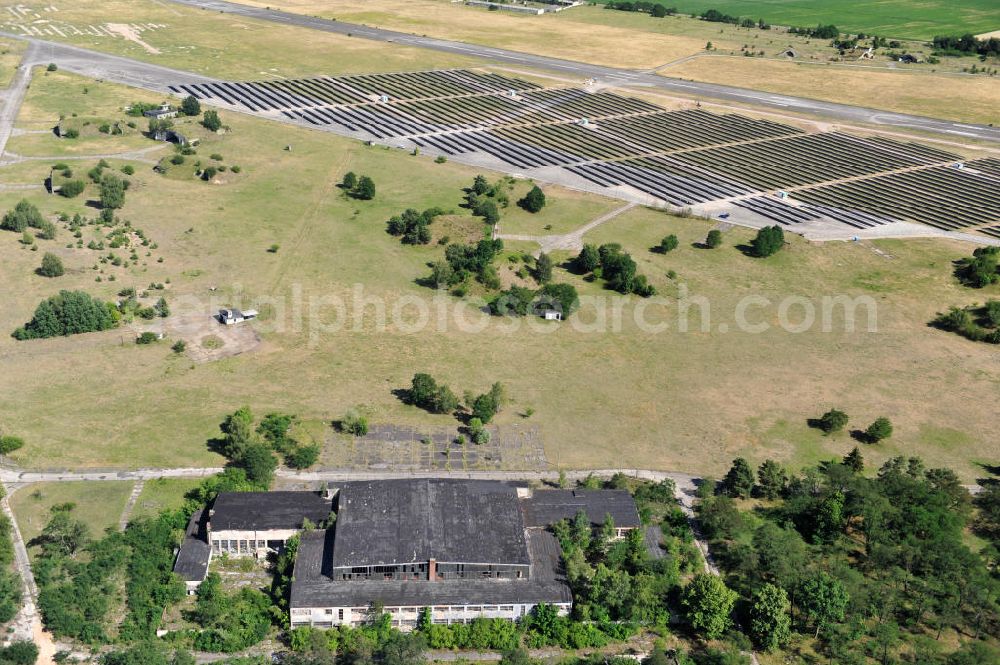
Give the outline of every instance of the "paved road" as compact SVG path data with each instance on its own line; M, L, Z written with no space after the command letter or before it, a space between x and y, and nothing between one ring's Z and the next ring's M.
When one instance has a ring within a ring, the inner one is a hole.
M427 37L361 25L249 6L223 0L168 0L174 3L256 19L377 41L387 42L478 58L513 66L543 69L582 79L593 78L609 85L654 88L676 94L755 105L783 112L794 112L834 119L842 122L874 124L901 129L918 130L966 138L1000 142L1000 128L962 123L775 94L730 86L681 80L643 71L626 70L484 46Z
M30 45L22 61L22 69L29 69L34 65L57 63L59 67L80 75L99 80L107 80L137 87L167 93L170 85L208 83L218 81L212 78L193 73L60 43L26 37L23 35L0 31L0 36L22 40Z

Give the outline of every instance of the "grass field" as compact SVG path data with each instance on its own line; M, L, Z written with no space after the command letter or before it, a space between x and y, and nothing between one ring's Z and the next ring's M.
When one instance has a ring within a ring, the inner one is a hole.
M647 307L648 317L671 316L680 282L709 299L721 322L731 322L733 307L742 296L872 295L878 303L878 333L747 333L642 331L632 318L646 303L623 301L621 331L598 333L553 324L512 333L506 321L486 318L481 332L464 332L455 326L409 331L415 309L380 332L374 323L377 306L369 303L355 326L353 307L340 331L324 332L317 324L335 318L329 306L316 316L322 298L384 298L389 312L403 299L429 299L433 293L416 282L443 253L439 246L407 247L385 232L385 220L407 207L457 208L475 170L243 116L224 114L234 133L205 136L198 158L216 152L244 168L239 177L220 185L157 175L140 163L122 213L157 241L164 263L144 259L129 269L104 267L104 281L95 283L95 252L65 248L66 231L54 241L39 241L39 253L21 248L16 234L0 232L0 281L18 285L0 312L0 331L10 331L28 319L37 302L60 288L80 288L109 299L123 286L170 281L166 294L177 313L186 309L181 296L195 298L202 316L224 304L266 304L259 350L202 365L170 352L168 342L137 348L126 330L22 343L0 334L0 373L19 387L4 402L4 424L29 442L13 459L26 467L170 466L221 462L206 446L225 413L247 403L259 413L281 409L315 423L328 423L356 404L368 408L373 423L454 428L455 419L427 414L400 403L392 391L406 386L414 372L428 371L460 393L503 381L513 402L497 419L501 427L538 427L550 464L568 467L627 465L720 474L737 453L801 464L850 449L850 439L820 437L804 421L833 406L846 409L858 427L883 414L893 418L897 433L889 442L864 451L873 461L898 452L923 455L930 465L952 465L966 479L981 473L975 462L997 458L992 405L1000 390L992 349L926 327L936 311L998 294L963 290L951 278L951 261L972 251L968 245L930 240L814 245L794 238L786 252L764 262L745 257L734 247L750 238L744 229L727 232L725 248L710 252L690 247L707 233L710 224L639 208L590 232L589 242L621 241L668 301ZM583 224L607 210L610 202L549 187L550 206L526 223L559 227L574 216ZM335 186L347 170L374 176L379 194L373 202L350 201ZM0 210L27 196L46 212L84 210L82 203L34 193L2 192ZM33 275L43 250L62 255L68 274L52 281ZM614 295L560 269L556 277L595 297ZM647 250L671 231L681 237L681 248L663 257ZM23 182L33 167L0 168L0 181ZM34 101L32 111L49 113L57 102Z
M896 72L854 69L816 64L757 60L741 57L702 57L660 70L661 75L738 86L779 93L900 112L986 124L1000 122L1000 84L995 77Z
M154 517L164 510L174 510L183 506L185 494L199 485L203 480L195 478L160 478L146 481L132 511L132 518L145 517Z
M621 67L654 68L676 63L659 71L665 75L738 86L963 121L994 122L1000 98L995 79L982 76L943 76L969 66L968 58L945 58L936 65L920 64L894 70L886 57L861 63L851 59L817 73L811 65L799 67L782 59L781 52L791 44L800 55L799 61L824 64L839 54L829 43L791 35L783 31L762 31L680 17L654 19L644 14L608 10L594 5L541 17L508 14L460 6L444 0L372 0L361 6L346 0L246 0L251 4L445 38ZM901 48L924 59L929 51L923 43L911 42ZM713 42L713 53L736 56L732 58L685 58L702 54L707 42ZM745 46L754 52L763 51L767 59L745 58L740 49ZM955 104L952 100L961 98L969 104Z
M860 3L850 0L679 0L668 3L683 13L699 14L708 9L715 9L728 14L763 19L771 24L797 26L814 26L818 24L833 24L846 31L881 35L892 37L928 40L937 35L991 32L1000 28L1000 7L992 0L926 0L916 3L905 0L884 0L874 3Z
M38 536L49 520L52 506L69 502L74 503L73 516L88 525L92 537L100 537L107 528L117 528L123 510L134 483L127 481L81 481L69 482L35 483L21 488L12 495L10 502L23 538L27 544ZM28 546L29 554L33 559L39 550L38 546Z
M73 34L72 30L64 30L64 36L52 35L45 37L87 48L223 78L248 79L378 71L403 71L441 67L465 66L476 61L456 56L250 20L149 0L86 0L59 7L58 20L68 26L81 27L121 22L125 16L132 23L150 23L165 26L141 34L142 40L159 52L154 54L138 43L119 37ZM16 2L5 0L0 8L18 6Z

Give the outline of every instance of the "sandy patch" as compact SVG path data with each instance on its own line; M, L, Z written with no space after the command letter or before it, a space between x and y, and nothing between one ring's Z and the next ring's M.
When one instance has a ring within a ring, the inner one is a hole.
M130 25L126 24L112 23L108 23L104 26L109 32L122 37L128 41L134 42L146 50L150 54L158 55L162 52L150 45L141 39L137 30Z
M1000 38L1000 30L996 30L991 32L976 35L977 38L981 40L986 40L995 37Z

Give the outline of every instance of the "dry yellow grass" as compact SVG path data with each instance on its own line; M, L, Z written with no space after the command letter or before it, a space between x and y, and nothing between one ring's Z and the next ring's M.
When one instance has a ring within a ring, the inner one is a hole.
M415 282L444 251L439 246L407 247L385 232L385 219L407 207L457 207L476 170L449 162L442 164L323 133L225 113L234 133L221 137L183 128L204 140L197 158L217 152L244 171L215 186L186 177L161 177L139 163L122 213L158 243L163 264L150 257L127 269L104 266L103 282L95 282L97 252L66 247L66 230L35 252L20 247L17 234L0 232L0 283L15 285L0 312L0 374L17 387L4 396L4 425L29 442L13 459L25 466L161 466L219 464L220 458L205 445L225 413L247 403L259 413L281 409L316 424L321 439L330 421L359 403L368 409L372 423L454 428L458 422L401 404L391 391L406 386L415 371L428 371L460 393L503 381L514 403L499 416L500 426L538 427L550 463L570 467L625 465L721 474L736 454L802 464L845 452L854 444L846 437L826 438L806 428L805 420L831 407L845 408L859 427L881 414L894 419L896 435L864 453L873 462L898 453L922 455L931 466L952 465L965 479L978 476L978 463L997 459L994 404L999 394L993 347L929 328L926 322L945 307L998 296L998 288L974 293L955 284L950 262L972 251L969 245L942 241L880 242L881 255L864 242L815 245L794 238L786 250L766 262L747 258L734 247L752 235L739 229L728 232L724 249L696 250L690 244L704 237L710 224L638 208L592 231L588 242L622 242L663 295L674 298L678 281L711 300L717 322L731 322L734 304L745 295L761 294L777 302L785 296L871 295L879 304L879 333L792 333L644 332L633 321L644 301L624 301L622 330L600 334L549 323L549 333L507 330L507 322L491 318L481 333L431 327L415 334L395 325L378 332L369 305L366 323L310 337L309 298L336 295L350 300L355 289L387 299L389 312L399 297L431 298L432 293ZM127 330L21 343L5 335L29 318L37 302L60 288L81 289L110 300L121 287L168 280L167 298L179 309L182 295L201 299L206 317L213 304L251 304L258 295L284 298L283 330L260 320L264 345L251 353L201 365L171 353L168 342L138 348ZM558 222L570 208L585 222L606 209L608 203L547 187L553 205L531 222ZM36 192L0 192L0 212L26 196L44 211L95 214L81 199L66 200ZM347 170L375 176L379 195L371 203L348 200L334 186ZM51 281L33 274L44 250L62 255L68 274ZM0 168L3 181L24 182L44 177L44 163ZM61 101L40 83L31 89L36 113L51 113ZM559 268L556 277L595 297L615 295ZM679 235L682 246L666 256L648 250L669 232ZM290 300L300 287L304 320L298 330ZM109 104L129 95L108 89ZM676 303L669 299L666 315L676 317Z
M314 0L249 0L246 4L320 16L437 37L607 65L631 68L650 68L699 52L706 44L700 36L677 35L574 20L570 14L579 10L536 16L485 11L444 0L378 0L361 4L347 0L318 1ZM606 12L602 9L579 8L591 12Z
M906 113L912 113L967 122L1000 123L1000 86L995 78L969 75L939 75L923 73L890 72L838 67L833 65L802 64L741 57L708 56L694 59L663 69L659 73L665 76L730 85Z

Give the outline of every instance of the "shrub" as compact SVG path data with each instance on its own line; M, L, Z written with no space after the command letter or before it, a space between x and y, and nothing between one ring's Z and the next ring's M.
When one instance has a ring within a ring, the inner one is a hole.
M58 193L65 198L74 198L83 192L85 188L85 184L82 180L76 179L74 180L70 180L65 182L61 185Z
M235 165L230 167L230 169L233 173L238 174L240 173L242 169L239 165Z
M831 409L822 415L818 422L819 428L823 431L828 434L840 431L847 425L849 418L845 412L835 409Z
M215 161L223 161L223 158L224 159L222 155L218 153L214 153L210 155L210 159L214 160Z
M43 225L45 221L37 207L23 199L14 206L14 208L6 213L0 221L0 229L12 231L20 233L25 232L28 227L39 228Z
M222 128L222 122L216 110L206 110L203 115L202 125L210 131L216 132Z
M158 337L156 333L150 332L142 332L136 339L136 343L142 345L150 344L154 343L158 341Z
M179 340L171 346L171 350L176 353L179 354L183 353L186 349L186 342L183 340Z
M123 174L131 176L136 172L133 166L127 164L122 166L120 170Z
M713 249L717 248L722 245L723 240L721 231L714 229L708 232L705 243L708 248Z
M180 154L176 154L171 157L170 162L174 165L180 165L184 164L185 160L184 156Z
M890 437L893 432L893 427L890 420L885 417L879 417L866 429L865 434L868 440L873 443L877 443Z
M55 72L58 70L58 66L54 63L49 63L46 69L47 72Z
M37 271L39 275L47 277L58 277L64 275L64 267L60 258L54 254L46 252L42 258L41 265Z
M662 239L656 249L661 253L667 253L677 248L679 244L677 236L673 234L666 236Z
M75 139L79 137L79 131L75 128L71 128L60 134L64 138L71 139Z
M365 436L369 430L369 424L366 416L360 413L356 410L352 409L345 414L341 420L340 427L343 431L358 437Z

